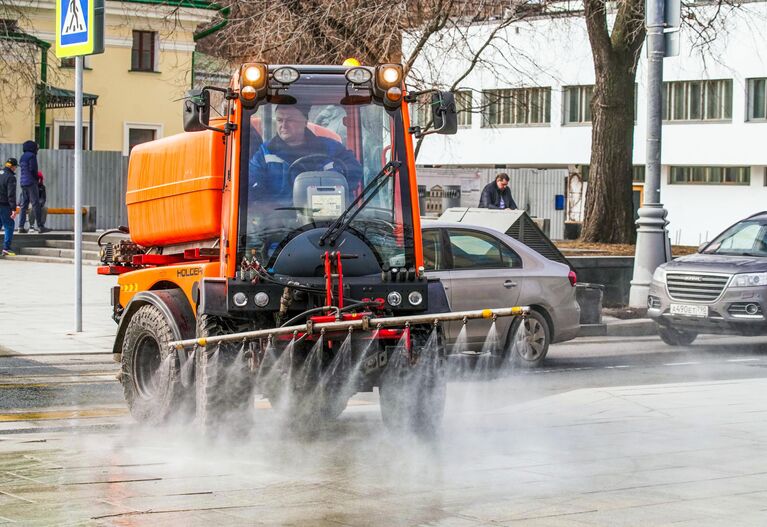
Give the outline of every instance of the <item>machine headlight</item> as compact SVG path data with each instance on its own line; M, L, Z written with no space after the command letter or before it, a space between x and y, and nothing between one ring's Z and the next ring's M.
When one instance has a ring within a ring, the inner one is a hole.
M376 82L380 90L385 91L393 87L399 87L403 76L402 66L398 64L384 64L379 66L378 67L376 73Z
M372 72L368 68L360 67L357 67L350 69L346 72L345 76L348 81L356 85L363 84L370 81L372 77Z
M391 291L387 296L387 301L391 306L395 307L399 306L402 302L402 296L399 292L395 291Z
M299 71L294 68L290 67L282 67L277 69L273 72L273 76L274 80L286 85L295 82L300 76Z
M664 267L660 266L655 269L655 270L652 277L652 280L663 283L665 283L666 279L666 270Z
M242 66L240 72L240 100L248 107L252 107L257 102L258 98L266 95L268 69L266 64L262 63L249 63Z
M736 274L733 279L731 285L735 287L748 287L767 286L767 273L746 273L742 274Z
M416 306L420 305L423 301L423 295L418 291L413 291L408 295L408 299L411 305Z
M257 307L264 307L268 304L270 299L268 294L262 291L255 294L254 301Z
M237 292L232 297L234 305L238 307L244 307L247 303L247 296L245 293L241 292Z

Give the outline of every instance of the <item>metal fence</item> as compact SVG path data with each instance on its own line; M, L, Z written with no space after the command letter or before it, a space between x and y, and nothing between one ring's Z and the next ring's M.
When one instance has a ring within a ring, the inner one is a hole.
M96 207L96 229L105 229L127 224L127 211L125 205L125 194L127 179L127 159L121 152L105 151L83 151L82 205ZM73 182L73 150L41 150L38 154L38 164L45 177L47 196L46 206L50 208L72 208L74 203ZM54 229L73 230L73 217L69 215L49 215L46 226ZM4 161L9 157L20 158L23 152L21 144L0 144L0 160ZM21 192L20 186L18 192L20 198Z
M565 210L556 210L555 195L566 195L567 169L479 168L472 167L464 168L433 168L419 167L417 171L419 182L427 183L428 189L436 180L443 187L453 184L461 184L461 206L474 207L478 206L481 190L488 183L494 180L496 175L501 172L507 173L510 178L509 188L515 201L520 208L526 210L530 216L538 218L548 218L550 222L550 238L563 240L564 232Z

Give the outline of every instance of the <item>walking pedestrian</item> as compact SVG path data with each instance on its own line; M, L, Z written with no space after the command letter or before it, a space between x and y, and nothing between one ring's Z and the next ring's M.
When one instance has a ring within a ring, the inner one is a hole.
M41 233L50 231L44 225L43 221L42 208L39 195L38 178L38 163L37 158L38 146L35 141L29 140L22 143L23 153L20 159L20 184L22 189L21 206L21 213L19 225L19 231L23 233L27 231L25 227L27 215L27 208L31 205L34 212L34 216L37 223L37 231ZM30 218L30 229L34 228Z
M0 218L4 231L4 240L2 252L2 256L15 256L11 249L11 245L15 226L14 221L16 214L16 177L15 173L18 166L18 161L14 158L9 158L0 172Z
M513 199L510 189L508 188L509 182L509 176L505 173L498 173L494 181L485 186L482 192L479 204L479 208L501 209L518 209L517 205Z

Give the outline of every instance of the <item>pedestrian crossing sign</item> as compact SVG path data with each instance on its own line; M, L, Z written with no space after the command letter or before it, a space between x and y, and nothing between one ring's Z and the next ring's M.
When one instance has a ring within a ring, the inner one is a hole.
M104 0L56 0L56 57L63 58L102 53L105 49L103 44L104 38Z

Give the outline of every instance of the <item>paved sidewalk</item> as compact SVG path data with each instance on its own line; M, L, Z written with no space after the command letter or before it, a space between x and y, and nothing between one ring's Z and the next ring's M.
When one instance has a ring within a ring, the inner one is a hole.
M12 258L0 259L0 355L63 353L110 353L117 326L111 318L109 289L116 284L116 277L96 275L96 267L83 266L83 333L71 334L74 327L74 267L69 264L22 262L14 262Z

